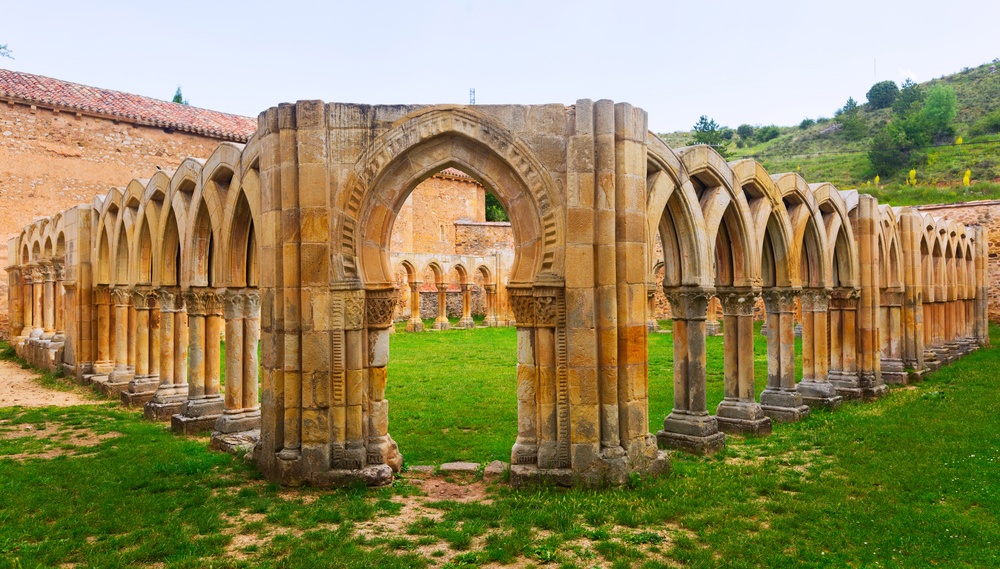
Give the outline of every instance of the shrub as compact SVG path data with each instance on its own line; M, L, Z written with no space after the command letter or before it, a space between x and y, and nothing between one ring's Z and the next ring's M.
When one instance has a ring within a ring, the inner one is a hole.
M891 124L874 135L869 143L868 158L873 170L879 175L891 176L907 164L909 156L906 150L906 135L896 124Z
M986 115L977 121L970 129L969 133L974 136L981 135L995 134L1000 133L1000 110L996 110Z
M778 127L773 125L757 128L755 135L756 140L761 143L767 142L776 138L780 135L780 131Z
M894 81L888 80L876 83L872 86L866 95L869 105L874 109L881 109L891 107L899 94L899 90Z
M903 84L895 101L892 105L893 111L897 116L904 117L919 110L922 106L925 96L924 90L910 79L907 79Z
M748 124L740 124L736 130L736 132L740 137L746 139L754 138L755 128Z
M805 118L800 122L799 127L800 129L804 130L816 124L816 121L810 118Z

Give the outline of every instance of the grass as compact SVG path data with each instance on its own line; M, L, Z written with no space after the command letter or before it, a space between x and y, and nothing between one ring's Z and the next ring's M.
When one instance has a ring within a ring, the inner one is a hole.
M0 567L103 566L228 567L464 567L515 562L543 567L780 567L899 567L918 566L985 567L1000 565L1000 436L995 371L1000 364L1000 348L980 350L912 387L894 388L879 402L845 405L838 413L817 412L801 423L778 425L767 438L730 437L726 450L708 458L674 454L670 476L633 480L631 487L604 491L490 488L488 502L425 502L426 512L394 530L366 531L376 519L395 520L403 502L421 491L405 476L391 489L283 489L263 481L250 466L228 455L207 451L204 439L182 438L113 404L38 409L0 408ZM497 453L511 445L513 420L495 418L491 391L509 382L506 369L513 357L513 330L480 330L393 336L393 367L402 363L421 342L434 347L428 358L439 358L435 381L453 386L437 392L416 384L397 368L390 369L392 431L408 459L420 451L411 445L440 437L443 447L466 447L458 421L445 428L442 421L410 440L402 432L412 399L428 399L459 390L478 405L464 409L466 425L485 425L478 438L496 439ZM651 366L661 369L668 361L669 334L651 335ZM74 451L63 438L83 433L112 437ZM62 432L48 440L11 435L28 427ZM439 363L457 358L466 373L452 377ZM473 370L473 359L501 362L497 371ZM718 343L710 338L710 369L720 368ZM651 375L653 390L666 391L665 370ZM54 449L62 453L52 458L9 458ZM710 379L709 398L718 400L722 390ZM498 399L513 408L512 390ZM993 342L1000 341L1000 329L992 328ZM430 416L410 423L430 423Z

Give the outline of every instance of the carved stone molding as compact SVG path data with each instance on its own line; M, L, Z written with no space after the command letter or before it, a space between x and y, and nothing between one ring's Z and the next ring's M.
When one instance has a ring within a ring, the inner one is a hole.
M534 325L535 312L534 307L534 301L531 288L514 288L508 287L508 297L511 309L514 315L517 327L529 327Z
M231 289L227 289L221 294L223 306L223 315L226 320L240 319L244 317L245 298L241 292Z
M903 292L901 291L884 290L880 292L880 306L901 306L903 303Z
M830 301L829 305L831 309L848 310L853 310L857 308L858 301L860 297L860 289L846 288L834 288L830 294Z
M344 300L344 330L359 330L363 328L364 324L365 309L364 290L354 290L347 293L348 294Z
M98 285L93 288L94 301L96 304L103 305L109 305L111 302L111 291L109 286L105 285Z
M723 314L727 316L753 316L757 293L751 289L718 289L717 296L722 304Z
M762 297L765 304L765 308L768 313L788 313L793 311L795 306L795 300L800 295L800 291L796 289L786 288L774 288L762 291Z
M827 312L829 308L829 300L830 296L829 292L824 289L818 288L807 288L802 290L801 294L802 308L803 312Z
M486 293L489 294L494 294L496 291L496 285L494 284L485 284L483 287Z
M256 319L260 318L261 310L261 304L259 292L256 290L249 290L244 292L244 318Z
M382 290L372 290L366 291L365 302L366 321L369 328L383 329L392 326L393 321L393 317L398 299L395 289L386 289Z
M178 294L174 291L166 288L158 288L156 292L158 297L161 312L172 312L178 310L177 303L180 299Z
M688 287L664 287L664 292L671 307L671 312L673 319L691 321L706 320L708 304L715 291L710 288Z
M550 287L538 287L533 290L534 320L534 325L538 327L548 327L550 328L559 326L559 319L560 309L559 304L561 300L561 289Z
M157 296L154 291L147 289L136 289L132 291L132 303L136 310L149 310L155 308L156 304Z
M121 287L115 287L111 293L113 297L115 306L129 306L132 299L132 291L127 287L123 286Z
M409 287L412 293L413 292L417 292L422 284L424 284L420 281L414 281L409 283Z

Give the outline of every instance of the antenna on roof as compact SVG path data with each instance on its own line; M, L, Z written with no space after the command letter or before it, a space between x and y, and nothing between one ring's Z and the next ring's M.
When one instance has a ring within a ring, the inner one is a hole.
M469 103L470 105L474 105L476 104L475 97L475 88L470 88L469 95L470 102Z

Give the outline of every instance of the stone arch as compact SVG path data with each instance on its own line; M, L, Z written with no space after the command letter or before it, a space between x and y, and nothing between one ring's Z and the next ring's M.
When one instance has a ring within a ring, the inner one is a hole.
M228 228L224 234L227 238L224 258L228 260L225 282L234 287L257 287L259 283L259 241L256 234L255 216L245 191L241 187L237 193L236 201L230 215L226 216Z
M136 248L148 246L148 266L141 264L146 261L142 252L137 250L132 254L140 260L139 273L147 279L146 284L155 286L160 282L162 251L160 245L160 240L165 211L168 207L167 198L170 185L170 178L168 174L160 170L151 177L144 190L139 209L140 236L143 231L148 231L148 237L142 236L136 242Z
M757 258L750 263L760 267L761 286L768 287L801 285L798 262L794 253L794 236L791 220L785 206L781 191L761 165L753 160L746 159L731 164L735 177L744 194L749 207L754 234L753 239L757 246Z
M343 217L338 224L344 246L341 266L334 270L344 279L359 278L367 288L385 288L391 285L391 265L385 245L389 240L394 219L406 198L419 183L441 170L455 168L471 176L497 197L510 217L515 241L515 253L511 271L511 283L531 284L540 274L561 275L563 265L560 246L564 241L564 220L557 214L561 199L554 183L530 150L503 127L467 108L432 107L409 114L373 143L351 175L347 202L343 204Z
M818 207L822 215L826 233L828 248L825 262L831 285L852 288L860 287L859 267L856 244L848 215L849 209L840 192L830 183L822 183L809 186L815 196Z

